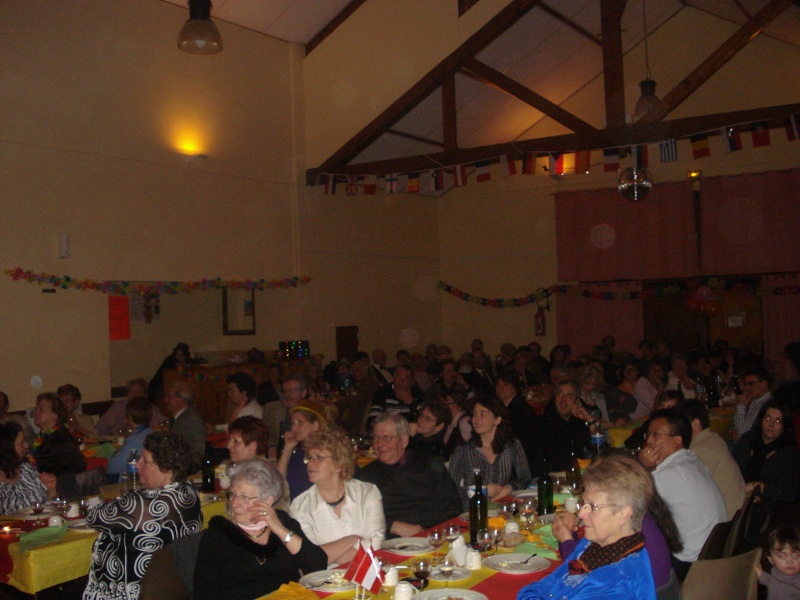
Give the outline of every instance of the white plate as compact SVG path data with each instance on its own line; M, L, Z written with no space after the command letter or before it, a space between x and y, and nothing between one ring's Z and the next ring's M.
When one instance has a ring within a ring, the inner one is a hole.
M468 579L473 574L471 570L461 567L456 567L453 571L449 579L450 582ZM446 579L440 571L438 567L435 567L432 573L430 574L429 579L439 581L445 581Z
M435 549L429 544L425 538L397 538L382 542L382 549L397 554L407 556L414 556L431 552Z
M487 596L479 592L473 590L448 588L450 589L444 589L428 590L418 593L413 596L414 600L445 600L450 599L457 600L488 600Z
M71 529L87 528L86 522L86 518L78 518L76 519L67 519L68 528Z
M54 508L48 505L44 508L43 512L38 515L33 514L32 509L27 508L4 516L8 518L14 518L22 520L35 520L39 518L46 519L54 513Z
M458 516L460 520L468 523L469 521L469 512L465 512ZM496 517L498 513L499 512L495 509L489 509L487 513L487 514L489 518Z
M522 564L531 554L514 553L509 554L502 554L490 556L483 561L484 566L503 573L512 574L526 574L546 570L550 565L550 561L538 556L531 558L526 564Z
M300 578L299 583L307 588L325 592L333 592L344 591L356 588L355 584L343 578L347 570L341 569L328 570L320 571L308 574Z

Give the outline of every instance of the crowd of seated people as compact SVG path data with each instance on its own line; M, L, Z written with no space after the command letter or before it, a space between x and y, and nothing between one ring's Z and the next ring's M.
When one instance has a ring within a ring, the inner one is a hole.
M605 456L589 473L581 516L588 529L582 542L575 538L576 523L565 516L553 527L565 553L582 564L599 581L648 562L650 570L634 581L630 597L653 597L640 589L661 585L672 568L682 578L696 559L712 527L732 517L750 494L759 498L746 543L756 546L780 504L800 500L800 459L794 425L799 408L798 344L790 344L779 366L771 371L752 351L740 354L721 341L709 352L673 353L668 343L643 340L635 354L617 351L613 336L607 336L587 355L574 356L568 345L554 346L547 359L537 342L518 347L506 342L492 358L478 339L456 356L449 347L430 344L424 355L398 351L393 369L382 349L337 361L326 369L312 363L279 379L286 365L270 364L267 385L258 386L251 375L238 372L227 379L232 416L227 432L233 482L229 499L232 518L216 521L200 550L205 568L196 580L210 590L236 576L260 593L272 592L282 582L298 579L302 569L349 561L362 538L378 548L385 538L412 536L463 512L474 469L480 469L492 500L526 486L545 464L553 471L564 470L575 456L589 457L592 431L618 426L630 420L644 422L630 440L641 460ZM122 450L110 461L116 473L130 448L147 449L154 406L145 396L147 382L132 379L127 399L115 403L93 431L94 422L80 413L80 390L71 384L38 396L29 461L24 427L5 417L0 468L0 504L5 512L60 492L67 480L87 467L76 442L104 431L119 432L121 407L129 436ZM200 467L209 430L193 404L192 385L178 382L162 392L169 417L158 424L184 443L180 470L153 463L152 489L168 486ZM220 569L211 541L257 559L259 567L247 572ZM709 410L727 401L735 415L731 433L734 449L709 427ZM545 583L522 590L520 598L559 591L567 580L558 570ZM369 435L375 460L358 470L353 441L361 442ZM175 364L187 364L188 348L176 348ZM104 585L97 565L95 590ZM615 510L600 512L610 501Z

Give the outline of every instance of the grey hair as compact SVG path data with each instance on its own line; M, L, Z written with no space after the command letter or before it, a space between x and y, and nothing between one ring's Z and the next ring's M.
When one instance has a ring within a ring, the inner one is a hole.
M188 405L192 405L194 398L193 391L191 387L188 383L184 382L178 382L173 385L173 391L174 395L181 399Z
M396 428L396 434L399 436L410 436L410 431L409 424L403 415L398 412L385 412L378 415L373 424L373 427L379 423L394 423Z
M296 381L303 390L307 390L310 386L309 378L302 374L290 374L292 375L285 376L283 380L283 384L289 381Z
M262 459L257 458L237 463L231 470L231 481L232 485L237 482L248 484L253 486L258 490L259 498L264 500L271 495L274 499L273 505L277 505L282 496L283 480L282 476L275 465Z

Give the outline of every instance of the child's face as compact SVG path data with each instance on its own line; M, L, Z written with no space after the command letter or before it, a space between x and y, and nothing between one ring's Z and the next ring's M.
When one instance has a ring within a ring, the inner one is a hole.
M780 573L791 576L797 575L800 571L800 550L796 550L788 544L782 548L773 548L770 553L768 560Z

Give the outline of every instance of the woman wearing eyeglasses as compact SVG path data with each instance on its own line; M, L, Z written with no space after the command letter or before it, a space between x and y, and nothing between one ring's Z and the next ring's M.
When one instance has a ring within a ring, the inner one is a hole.
M303 460L305 456L304 442L311 434L327 428L327 419L323 408L319 403L312 400L303 400L290 409L291 429L284 434L284 447L277 465L279 471L288 480L291 499L294 499L312 486L307 470Z
M784 401L770 398L762 407L752 428L740 437L732 452L746 483L746 494L758 494L752 507L745 543L748 549L757 546L759 533L775 503L780 502L793 502L800 499L800 455L796 446L794 430L790 409Z
M589 466L584 477L583 503L578 513L584 524L584 537L559 567L547 577L523 588L517 596L518 600L541 600L553 598L576 600L592 598L618 598L628 600L656 600L656 591L642 528L642 521L653 498L654 486L651 476L641 464L627 457L609 457Z
M273 592L285 583L299 580L302 574L310 573L324 569L327 563L325 552L306 538L298 522L273 505L281 496L281 475L271 463L259 459L238 463L233 469L231 487L228 493L228 518L217 516L210 520L208 529L201 539L195 569L193 598L213 600L224 598L231 600L250 600Z
M369 540L374 549L379 549L384 539L386 527L381 494L375 485L353 479L356 462L356 456L351 443L343 434L325 429L310 436L305 443L308 449L304 459L312 487L292 501L290 513L300 524L304 532L312 542L321 546L328 556L328 563L344 563L352 559L361 538Z

